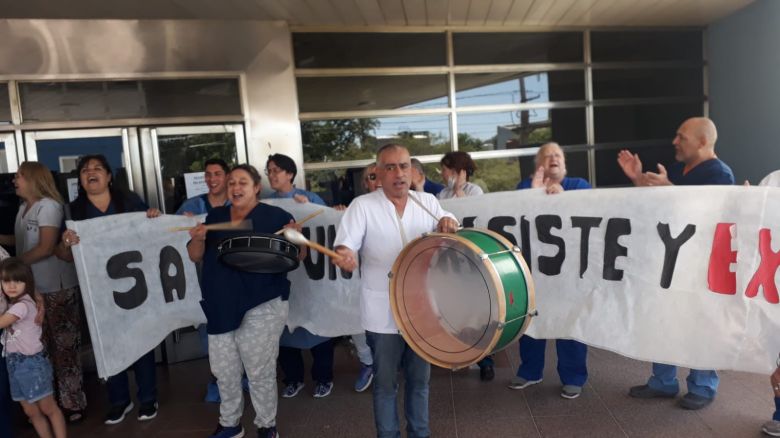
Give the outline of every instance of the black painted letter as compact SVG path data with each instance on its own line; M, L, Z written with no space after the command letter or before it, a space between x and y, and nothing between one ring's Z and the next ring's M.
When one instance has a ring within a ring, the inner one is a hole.
M581 279L588 268L589 242L590 229L599 227L602 220L602 218L596 217L579 217L573 216L571 219L573 228L581 228L580 251L580 268L579 273Z
M627 256L627 248L619 244L618 240L620 236L631 234L631 227L630 220L625 218L612 218L608 220L606 229L605 240L604 256L603 277L605 280L618 281L622 280L623 276L623 270L615 269L615 264L617 257L623 256Z
M551 229L562 229L562 220L560 216L554 215L540 215L535 218L535 223L537 231L537 235L540 242L557 246L559 250L555 256L538 256L539 271L547 275L556 275L560 274L561 269L565 256L565 242L560 236L556 236L550 233Z
M113 296L115 303L120 307L124 309L129 310L139 307L146 299L148 295L148 290L143 271L139 268L129 268L128 265L132 263L140 263L142 260L142 255L140 251L128 251L113 256L108 259L106 266L106 270L109 277L113 279L121 279L130 277L135 279L135 286L124 292L114 291Z
M671 236L669 224L659 222L657 228L659 235L665 246L665 251L664 260L661 277L660 286L665 289L669 288L671 284L676 263L680 248L684 244L693 236L696 230L696 226L692 224L688 224L682 232L675 238Z
M175 290L177 298L180 300L184 299L186 291L186 280L182 258L176 249L171 246L166 246L160 250L160 260L159 262L160 276L165 302L169 303L173 301L173 290ZM175 266L176 272L174 276L169 276L169 270L171 265Z

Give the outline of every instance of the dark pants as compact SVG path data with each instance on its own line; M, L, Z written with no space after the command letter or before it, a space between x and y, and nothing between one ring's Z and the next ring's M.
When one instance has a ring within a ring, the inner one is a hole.
M313 380L320 383L328 383L333 381L333 367L334 345L333 339L330 339L315 346L310 349L313 360L311 374ZM289 347L280 347L279 352L279 363L284 375L283 382L287 384L302 382L304 381L304 363L301 349Z
M12 402L10 394L10 388L8 372L5 358L0 357L0 437L13 437L12 428ZM0 335L2 334L2 330L0 330Z
M587 345L571 340L555 340L558 358L557 370L563 385L584 386L588 376L586 363L587 353ZM543 376L545 357L546 340L533 338L524 334L519 341L520 358L522 362L516 376L529 380L540 380Z
M399 369L403 371L405 380L404 403L408 438L421 438L430 436L428 403L429 395L430 365L415 353L399 334L384 334L367 332L367 341L372 350L375 376L373 391L373 402L375 422L378 438L400 438L400 427L397 410L398 377Z
M778 421L780 421L780 397L776 397L774 398L776 409L773 415L773 420Z
M156 377L154 350L152 350L136 361L132 366L138 388L137 397L140 404L156 402L157 398ZM127 370L108 378L107 386L108 388L109 401L112 406L120 406L131 402Z

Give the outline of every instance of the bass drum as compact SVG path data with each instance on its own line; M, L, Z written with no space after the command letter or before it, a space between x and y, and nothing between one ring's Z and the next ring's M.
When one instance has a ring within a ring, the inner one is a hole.
M397 257L390 275L390 302L395 321L403 337L413 350L428 362L441 367L452 369L464 368L514 343L526 330L535 311L534 288L530 272L517 247L502 236L489 230L472 228L461 230L454 234L430 233L410 242Z

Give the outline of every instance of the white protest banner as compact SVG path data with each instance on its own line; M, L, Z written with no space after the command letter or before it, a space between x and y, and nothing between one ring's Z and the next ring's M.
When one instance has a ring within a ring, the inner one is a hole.
M547 196L540 190L505 192L441 202L445 209L454 213L465 226L488 228L516 241L522 249L533 272L539 316L534 318L528 334L540 338L571 338L634 358L703 369L724 369L768 373L772 372L780 347L780 312L776 280L780 257L773 249L771 233L780 229L780 189L712 186L583 190ZM355 278L348 281L328 263L322 269L308 270L304 278L301 267L292 277L290 324L322 335L349 334L360 330L356 316L357 292L346 288L359 286ZM332 247L339 214L332 210L303 226L320 243ZM284 200L274 202L300 219L318 207Z
M169 227L194 225L195 219L169 215L151 219L147 218L145 213L128 213L81 221L67 221L67 228L77 231L81 243L72 247L97 365L98 374L102 379L119 373L156 346L173 330L206 322L200 305L201 294L194 265L189 259L186 247L189 237L188 232L169 232Z

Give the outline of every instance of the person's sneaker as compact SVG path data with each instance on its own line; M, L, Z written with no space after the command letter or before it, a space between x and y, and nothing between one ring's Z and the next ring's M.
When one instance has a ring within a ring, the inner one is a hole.
M655 389L645 384L631 387L629 391L629 395L634 398L648 399L651 398L672 398L676 396L678 392L668 392Z
M226 427L219 424L215 431L208 438L240 438L244 436L244 430L241 424L231 427Z
M703 408L711 404L714 399L713 398L709 398L695 394L689 392L682 397L679 402L679 406L685 409L692 410L698 410Z
M117 424L123 421L125 417L134 407L132 401L131 401L124 405L120 405L112 406L106 416L104 423L108 425L112 425Z
M207 386L207 390L205 398L205 402L214 403L220 403L221 401L218 386L216 382L209 382Z
M373 380L374 376L373 367L368 365L361 365L361 369L358 378L355 383L354 388L356 392L362 392L369 388Z
M495 375L494 367L491 365L488 365L480 367L480 377L481 381L491 381L494 379Z
M540 383L544 379L532 380L528 380L518 376L513 377L513 378L508 386L509 389L524 389L530 386Z
M275 426L267 428L258 428L257 433L257 437L260 438L279 438L279 435Z
M315 388L313 395L316 398L323 398L329 396L333 388L333 382L321 383L323 382L318 382Z
M139 409L138 416L138 421L147 421L152 419L156 417L158 412L158 402L150 402L148 403L142 403Z
M296 382L287 384L282 393L282 398L292 398L298 395L298 393L302 390L304 386L304 382Z
M563 385L561 392L561 397L568 399L573 399L577 398L581 395L582 391L582 387L574 385Z
M780 437L780 421L770 420L762 425L762 431L766 434L771 436Z

